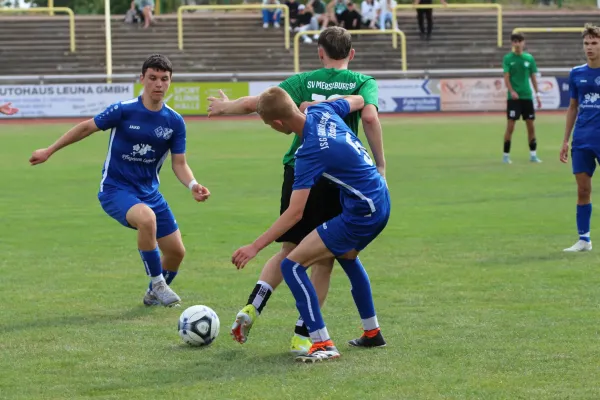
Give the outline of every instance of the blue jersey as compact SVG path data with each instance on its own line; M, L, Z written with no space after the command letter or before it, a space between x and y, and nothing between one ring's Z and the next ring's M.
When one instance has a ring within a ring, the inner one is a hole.
M572 149L583 148L600 148L600 68L591 68L586 64L573 68L570 73L569 80L570 98L578 100L579 108L577 118L573 134Z
M357 217L364 220L365 216L376 216L383 203L387 209L388 196L386 183L375 167L373 162L360 141L342 119L350 113L350 104L344 99L340 99L333 102L323 102L308 108L306 112L307 116L302 135L302 143L296 153L294 190L311 188L321 176L337 184L341 190L341 199L343 214L350 217Z
M184 120L177 112L165 105L160 111L150 111L143 105L141 97L117 103L110 106L103 112L94 117L94 121L99 129L106 130L111 129L107 155L102 172L100 192L112 189L121 189L129 191L140 197L147 197L157 193L159 185L159 172L170 151L173 154L184 154L186 149L186 130Z

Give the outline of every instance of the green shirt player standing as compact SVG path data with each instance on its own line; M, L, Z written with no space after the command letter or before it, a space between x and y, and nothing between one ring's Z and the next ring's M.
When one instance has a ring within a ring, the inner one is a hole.
M511 39L513 51L505 55L503 61L504 81L508 91L507 110L507 125L504 140L504 146L503 163L511 164L510 155L511 140L516 121L522 118L526 123L530 153L530 161L537 163L541 162L536 153L537 145L534 122L535 118L535 109L533 101L533 93L531 89L532 84L535 91L538 108L541 108L541 102L539 94L536 75L538 71L534 57L530 53L524 52L525 40L523 35L519 33L511 34Z
M348 95L361 95L364 99L365 105L362 111L349 114L345 121L357 135L360 119L378 171L385 177L385 162L383 148L381 125L378 118L378 89L376 81L371 77L348 70L348 65L354 55L350 33L341 27L330 27L320 33L318 41L318 54L324 68L292 76L283 82L279 86L286 91L300 108L336 97ZM237 315L231 331L232 336L240 343L244 343L252 325L265 306L272 292L283 280L280 267L281 263L295 247L317 227L341 213L340 194L336 186L321 178L311 190L302 216L298 223L285 234L276 241L282 243L281 250L266 263L246 305ZM230 102L222 92L220 98L209 97L209 115L248 114L256 111L258 96L246 96ZM294 200L291 196L294 179L294 155L301 143L294 134L292 145L283 157L284 169L280 213L284 212ZM325 300L328 291L331 272L334 261L333 257L312 265L311 280L314 284L321 306ZM292 339L291 351L297 354L307 353L311 345L307 328L300 318L296 323L295 334ZM351 341L351 345L373 347L385 345L382 337L370 338L364 336L356 340Z

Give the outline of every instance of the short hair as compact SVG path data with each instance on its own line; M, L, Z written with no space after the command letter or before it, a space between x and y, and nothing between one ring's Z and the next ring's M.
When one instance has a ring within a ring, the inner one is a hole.
M259 95L256 111L264 121L271 121L281 119L286 119L292 116L298 109L296 105L291 98L288 93L279 87L275 86L268 89Z
M589 24L585 24L584 29L582 33L582 38L589 37L587 36L594 38L600 38L600 27L587 23Z
M168 72L172 75L173 70L171 61L165 56L160 54L153 54L147 58L143 64L142 69L142 75L144 75L148 69L153 69L159 71L164 71Z
M318 46L322 47L329 58L336 60L342 60L347 58L352 48L352 41L350 33L346 29L336 26L327 28L320 33L318 41Z
M511 36L511 42L516 42L514 41L521 42L525 40L525 39L524 35L521 33L513 33Z

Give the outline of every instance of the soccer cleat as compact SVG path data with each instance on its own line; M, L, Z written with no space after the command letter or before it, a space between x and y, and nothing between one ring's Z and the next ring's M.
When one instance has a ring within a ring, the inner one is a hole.
M231 334L235 340L241 344L245 343L248 338L249 332L257 316L256 308L251 304L247 305L237 314L236 319L231 329Z
M313 342L309 338L294 334L291 341L290 352L297 355L305 355L309 352Z
M160 301L158 299L151 289L147 289L147 290L143 298L143 304L147 306L153 306L160 305Z
M540 163L543 161L540 159L536 156L530 156L530 162L535 163Z
M179 296L168 286L166 282L162 281L153 285L152 291L160 303L166 307L171 307L178 306L181 300Z
M580 240L577 242L572 246L563 250L565 252L578 252L591 251L592 249L592 243L584 240Z
M331 340L326 340L328 341L314 343L306 355L300 355L295 358L297 362L298 361L306 363L313 363L323 361L331 360L339 358L341 355Z
M502 162L506 164L512 164L512 161L511 161L509 156L507 155L503 155L503 157Z
M386 346L386 342L381 333L379 330L375 336L369 337L364 333L360 338L351 340L348 343L349 345L357 347L373 348L374 347L382 347Z

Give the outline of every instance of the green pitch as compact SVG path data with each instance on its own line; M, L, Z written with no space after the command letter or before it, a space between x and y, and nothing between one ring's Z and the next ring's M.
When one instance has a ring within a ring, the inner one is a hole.
M600 278L598 250L585 254L564 254L561 250L577 241L575 222L575 187L569 166L558 162L564 117L541 115L537 121L540 165L530 164L523 123L519 123L513 141L512 165L501 164L503 117L383 119L388 179L393 201L392 216L386 231L361 256L372 281L376 310L389 347L372 351L347 347L346 341L361 335L360 321L343 272L337 266L323 315L343 358L326 364L301 365L287 351L297 314L290 291L282 285L253 329L245 346L232 341L228 329L256 282L260 268L277 248L268 248L240 272L229 262L233 251L255 239L278 215L282 171L281 158L292 139L270 130L259 121L188 122L188 157L199 181L210 189L213 195L206 204L196 204L165 163L162 172L162 190L177 217L188 252L173 287L184 301L182 309L145 308L141 301L147 282L136 248L135 234L104 214L96 197L109 134L101 132L56 154L47 164L33 168L27 162L32 150L47 145L69 127L64 125L3 125L0 164L0 283L0 399L487 399L597 399L600 395L598 382ZM202 303L215 309L221 320L221 334L209 349L194 349L183 344L177 333L177 320L184 307Z

